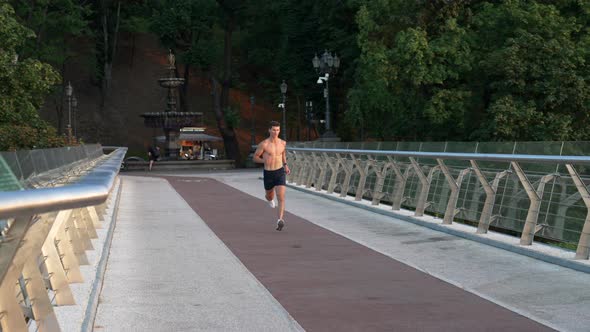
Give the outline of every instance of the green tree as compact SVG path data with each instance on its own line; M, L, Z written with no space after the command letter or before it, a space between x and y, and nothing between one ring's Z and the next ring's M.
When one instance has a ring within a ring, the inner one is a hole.
M347 101L343 96L349 87L354 70L355 60L358 56L358 47L355 42L357 27L349 23L353 20L358 10L360 1L343 1L333 0L320 2L308 0L297 1L289 0L271 2L253 1L250 6L249 20L243 25L244 37L240 43L243 51L240 55L239 70L247 72L245 76L254 78L258 89L262 88L264 94L274 101L280 97L279 84L283 79L289 84L288 95L292 98L287 101L287 114L291 116L291 128L295 128L293 121L298 127L303 117L304 100L313 100L318 114L324 112L323 91L316 83L318 76L314 70L311 61L315 54L321 55L325 49L336 53L341 59L341 70L330 80L330 94L333 116L337 120L339 115L337 111L340 107L344 108Z
M106 100L108 95L112 80L112 69L117 47L121 22L121 15L122 1L118 0L100 0L93 2L92 12L93 26L92 24L95 45L96 65L96 75L98 79L101 96L100 106L102 111L104 109Z
M359 28L358 41L361 53L355 76L355 84L349 92L350 109L347 114L349 121L366 127L372 136L380 138L409 138L419 140L441 139L516 140L547 140L588 139L589 80L588 21L589 5L585 2L573 0L551 1L506 0L501 2L483 1L419 1L383 0L367 2L356 15Z
M56 135L55 129L40 119L38 111L54 84L59 83L60 78L57 72L49 65L32 58L19 59L17 51L22 48L27 38L34 38L35 34L17 21L14 10L6 1L0 1L0 51L0 79L3 83L0 87L0 150L28 149L33 148L43 148L63 145L63 140Z
M590 99L590 90L588 84L589 63L587 43L588 31L580 22L586 22L586 18L565 17L554 5L531 1L506 1L500 4L484 3L475 15L472 33L474 55L478 59L479 66L475 68L472 77L477 79L473 93L481 97L473 108L481 113L477 116L482 120L482 126L472 134L474 139L517 140L567 140L588 139L590 134L586 128L590 125L588 114Z
M180 90L180 106L183 111L190 111L190 106L186 97L190 82L190 73L192 68L197 68L207 72L219 65L219 61L223 56L223 47L220 37L221 33L219 25L219 10L214 0L186 1L165 1L153 1L151 5L151 29L159 38L162 44L173 51L178 61L182 66L183 71L180 75L177 69L177 76L185 78L185 83Z
M90 34L88 17L91 13L90 6L81 4L72 0L57 0L53 1L41 0L31 1L10 1L14 8L17 15L22 23L34 32L35 36L27 39L20 50L21 56L35 58L50 64L59 71L61 77L65 77L66 69L70 60L80 55L80 51L77 47L76 38ZM68 82L62 82L62 86L54 86L48 100L53 104L53 108L56 112L57 124L57 129L59 133L64 133L64 109L65 99L63 91Z
M445 2L438 2L441 11L436 14L434 19L426 19L433 11L431 2L392 1L369 2L361 8L357 16L357 23L359 27L358 42L361 54L355 77L355 85L349 92L350 109L347 114L350 121L366 128L369 135L383 139L439 139L443 137L458 137L465 131L463 118L469 103L470 93L465 84L464 75L471 69L472 61L469 46L465 40L466 30L458 23L460 14L465 11L465 7L457 6L457 2L447 2L453 9L445 8ZM440 12L448 14L444 19L440 17Z

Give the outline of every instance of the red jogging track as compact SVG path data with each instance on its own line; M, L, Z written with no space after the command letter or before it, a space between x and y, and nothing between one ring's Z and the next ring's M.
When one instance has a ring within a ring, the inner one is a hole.
M547 327L457 287L442 281L289 213L285 217L287 224L282 233L275 230L276 212L268 207L266 202L212 179L204 178L190 178L202 181L197 185L177 177L166 177L175 189L202 218L214 232L306 331L553 331Z

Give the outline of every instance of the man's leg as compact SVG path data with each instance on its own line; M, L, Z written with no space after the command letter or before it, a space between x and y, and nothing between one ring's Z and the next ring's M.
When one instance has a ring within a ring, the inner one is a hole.
M151 171L152 170L153 160L150 159L149 162L149 171Z
M285 199L285 187L284 185L280 185L275 187L279 208L278 211L278 215L277 226L276 230L281 231L285 225L284 219Z
M280 185L275 187L278 203L278 220L284 220L285 200L285 194L286 188L284 185Z
M271 207L271 208L275 208L274 195L274 188L273 188L269 190L265 190L266 192L265 197Z

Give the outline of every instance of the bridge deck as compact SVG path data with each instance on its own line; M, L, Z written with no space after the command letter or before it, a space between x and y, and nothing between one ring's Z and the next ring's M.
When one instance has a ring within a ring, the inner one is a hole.
M112 247L95 324L95 331L146 328L153 330L257 330L280 331L304 329L310 331L400 331L411 330L474 331L491 330L536 331L551 330L548 326L561 330L584 330L590 321L589 305L588 275L445 234L288 189L286 227L282 233L274 230L275 212L262 199L262 187L257 172L233 172L213 175L224 183L192 173L177 177L156 178L123 176L123 190Z

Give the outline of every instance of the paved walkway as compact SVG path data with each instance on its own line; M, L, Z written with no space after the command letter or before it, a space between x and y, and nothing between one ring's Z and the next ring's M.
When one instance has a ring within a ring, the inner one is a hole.
M590 323L590 275L539 261L293 190L288 190L287 225L283 232L274 231L275 212L263 201L259 172L238 172L190 174L166 179L129 176L123 176L123 191L114 239L95 325L95 331L137 330L174 331L212 330L223 331L285 331L303 329L310 331L340 330L345 331L493 331L497 330L528 331L558 330L585 331ZM205 177L221 178L223 183Z
M94 331L297 331L301 329L298 325L259 282L215 235L166 180L146 177L122 177L122 191L112 243L99 304L94 324Z

